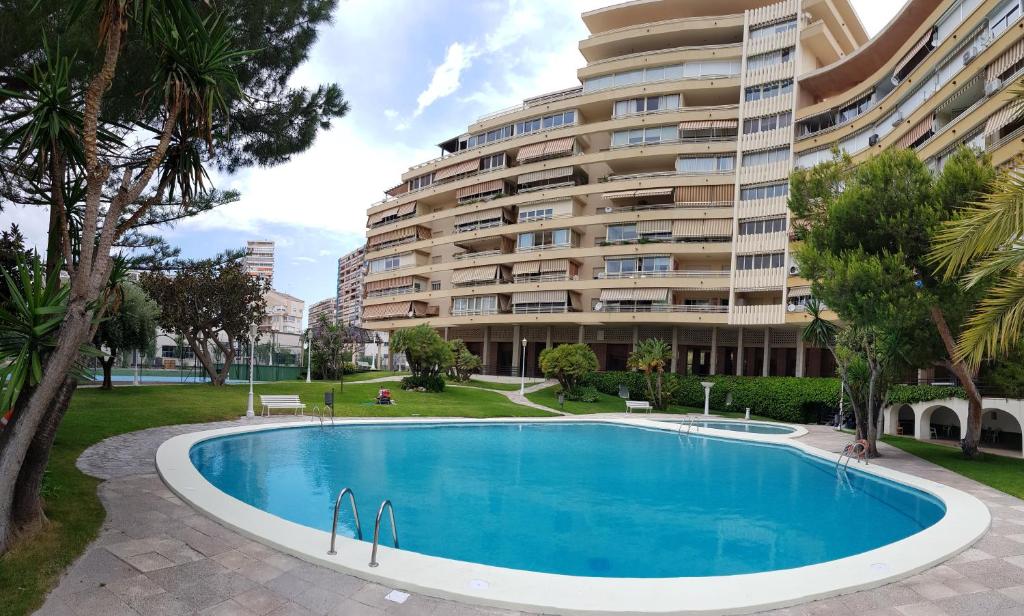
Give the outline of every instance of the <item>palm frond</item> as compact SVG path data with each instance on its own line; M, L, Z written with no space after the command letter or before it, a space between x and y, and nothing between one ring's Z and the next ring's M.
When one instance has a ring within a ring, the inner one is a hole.
M984 359L1003 356L1016 345L1024 335L1024 276L1017 272L1010 272L1005 274L991 286L986 297L981 300L975 310L969 317L958 341L956 359L963 359L975 367Z

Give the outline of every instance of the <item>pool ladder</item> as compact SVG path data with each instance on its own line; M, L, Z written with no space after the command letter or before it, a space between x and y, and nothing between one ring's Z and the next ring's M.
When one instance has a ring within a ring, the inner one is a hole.
M690 433L694 428L694 416L688 416L687 419L679 424L679 428L677 429L677 433L680 437L684 434L682 430L685 424L686 430L685 435L688 437ZM699 432L699 427L697 427L697 428Z
M346 494L348 495L354 519L356 535L359 540L363 538L359 516L354 492L350 488L346 487L339 492L333 509L332 528L328 555L336 555L336 541L338 518L342 502ZM388 509L391 527L393 547L399 550L399 540L393 505L390 500L384 500L378 511L375 522L371 555L369 567L378 567L377 556L381 523L385 509Z
M330 408L330 416L329 416L331 425L334 425L335 416L334 409L326 405L322 409L317 405L313 405L313 414L318 417L321 427L324 427L325 418L327 414L327 409Z

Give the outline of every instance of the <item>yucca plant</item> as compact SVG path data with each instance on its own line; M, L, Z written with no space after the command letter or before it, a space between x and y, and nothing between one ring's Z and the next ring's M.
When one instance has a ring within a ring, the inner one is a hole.
M664 375L666 366L671 360L671 346L659 339L647 339L637 343L635 350L629 356L627 366L633 369L643 372L651 403L659 410L667 408L668 402L664 393Z

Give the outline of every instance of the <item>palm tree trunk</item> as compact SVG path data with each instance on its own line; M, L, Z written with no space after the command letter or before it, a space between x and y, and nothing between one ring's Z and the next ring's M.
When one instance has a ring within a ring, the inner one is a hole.
M961 441L961 448L965 457L973 458L978 456L982 424L982 410L983 406L982 397L973 380L973 376L964 361L951 361L955 355L956 344L940 307L934 304L930 309L930 316L938 331L949 358L945 364L957 377L966 392L968 403L968 418L965 437Z
M100 362L103 370L103 380L101 385L101 389L108 390L112 389L112 369L115 359L115 355L112 354L108 357L100 358Z

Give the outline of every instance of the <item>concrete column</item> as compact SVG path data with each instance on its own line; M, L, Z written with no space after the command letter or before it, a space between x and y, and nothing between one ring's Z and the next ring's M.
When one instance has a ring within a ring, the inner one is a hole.
M670 373L677 373L678 365L678 327L673 325L672 329L671 352L671 356Z
M718 353L717 338L718 328L713 326L712 331L710 359L709 375L715 375L717 372L717 359Z
M518 376L521 368L520 365L521 343L521 332L520 325L514 325L513 329L512 360L512 366L516 373L514 376Z
M800 377L804 377L805 367L804 368L805 361L805 354L806 350L803 338L798 334L797 339L795 376Z
M585 340L585 326L583 325L579 325L578 330L578 342L579 344L583 344Z
M632 329L632 348L635 352L639 341L639 327L635 324Z
M765 326L764 335L763 360L762 375L766 377L770 375L770 329Z
M737 333L737 342L738 340L736 359L736 376L743 376L744 350L744 332L743 327L739 327Z
M395 368L394 352L390 342L393 340L393 334L394 330L388 330L388 356L387 369L393 371Z
M492 368L489 364L489 355L490 357L489 349L490 343L489 326L483 326L483 347L481 355L481 360L485 371Z
M449 327L444 327L443 331L444 335L444 340L447 341L449 340Z
M922 384L927 382L928 378L926 369L917 369L917 376L918 384Z
M552 340L552 327L548 326L546 329L546 335L545 348L548 349L552 348L553 345Z

